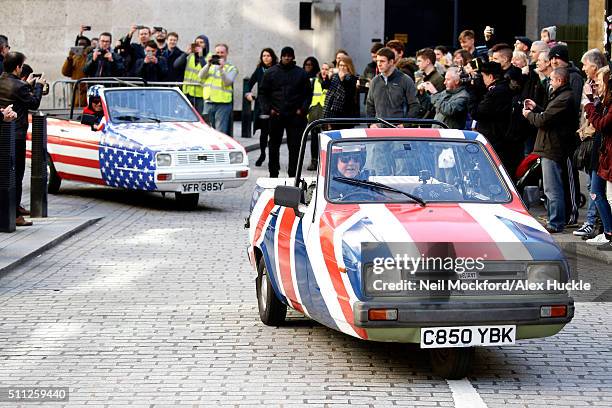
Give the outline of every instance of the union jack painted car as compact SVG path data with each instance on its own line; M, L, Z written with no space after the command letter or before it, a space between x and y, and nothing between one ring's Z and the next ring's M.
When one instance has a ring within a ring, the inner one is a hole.
M166 192L174 192L182 207L197 207L200 192L206 194L240 186L247 180L249 174L248 159L244 148L235 140L209 127L177 88L149 87L121 87L100 89L103 112L100 122L96 125L84 124L78 121L49 117L47 124L49 165L50 169L48 189L50 193L58 192L62 180L73 180L134 190Z
M476 132L433 128L355 128L321 132L319 166L315 176L301 178L300 171L304 153L304 141L296 179L258 179L251 202L248 255L256 274L256 289L260 318L266 325L279 326L285 321L287 306L333 329L364 340L413 343L429 349L434 370L447 378L461 378L469 371L475 346L512 345L517 340L555 335L573 318L573 300L562 285L570 280L570 265L545 228L528 213L506 171L486 138ZM450 268L434 263L438 259L451 262ZM468 258L480 264L466 269Z

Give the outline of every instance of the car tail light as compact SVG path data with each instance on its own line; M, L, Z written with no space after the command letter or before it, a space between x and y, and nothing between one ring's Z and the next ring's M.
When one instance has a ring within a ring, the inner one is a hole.
M545 318L552 317L565 317L567 314L567 306L565 305L559 305L555 306L543 306L541 307L540 316Z
M161 174L157 174L157 180L159 181L163 181L172 180L172 174L168 173L159 173Z
M236 177L239 178L243 178L248 177L248 170L241 170L236 172Z
M373 321L394 321L398 319L398 309L368 309L368 320Z

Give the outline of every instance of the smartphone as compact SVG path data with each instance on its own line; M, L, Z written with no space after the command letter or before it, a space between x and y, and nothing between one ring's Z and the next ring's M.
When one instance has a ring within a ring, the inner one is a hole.
M40 73L36 74L32 74L33 79L34 78L38 78L42 77L42 74Z
M142 25L137 25L136 28L138 30L146 28L146 26Z
M83 46L74 46L76 47L71 47L70 51L75 55L81 56L82 54L83 56L84 48Z
M163 27L159 26L154 26L153 29L158 32L159 32L163 31Z
M83 31L91 31L91 26L83 26Z
M523 109L527 110L528 109L527 105L527 101L525 99L523 102Z

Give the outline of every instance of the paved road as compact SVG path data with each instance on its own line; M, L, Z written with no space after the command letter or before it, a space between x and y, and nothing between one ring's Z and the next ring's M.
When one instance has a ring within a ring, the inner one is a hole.
M105 406L247 405L324 406L450 406L465 407L612 406L612 332L606 303L578 303L575 320L560 334L550 339L523 341L512 347L479 349L470 382L448 382L431 375L427 354L412 346L364 342L342 335L294 314L286 327L270 328L259 323L252 273L246 258L246 232L243 228L254 177L246 187L201 199L199 211L176 212L172 198L68 183L60 196L52 200L52 211L63 212L75 211L104 214L104 220L9 274L0 276L0 384L7 385L70 386L70 405ZM582 266L594 272L610 266L581 259ZM266 175L257 169L254 176Z

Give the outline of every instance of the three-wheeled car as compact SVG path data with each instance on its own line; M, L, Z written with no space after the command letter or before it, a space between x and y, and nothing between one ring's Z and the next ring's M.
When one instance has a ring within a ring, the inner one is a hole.
M249 176L248 158L245 149L234 139L217 131L206 124L181 91L177 88L147 86L118 79L96 79L88 81L103 82L106 87L97 84L89 88L88 95L96 98L97 104L84 113L76 113L73 104L69 115L50 111L47 123L49 167L48 193L58 193L62 180L72 180L135 190L166 192L174 192L180 206L187 209L197 207L200 194L207 194L241 186ZM83 84L76 82L75 89Z
M555 335L574 317L573 300L562 285L570 279L569 264L545 228L528 213L511 180L489 142L478 132L445 129L441 123L403 119L393 123L406 123L406 127L394 127L391 120L363 119L358 122L378 126L322 131L319 136L319 164L315 177L300 176L307 137L316 126L339 127L355 124L355 119L316 120L304 132L296 179L258 179L250 204L248 257L255 272L256 289L260 318L265 325L279 326L285 321L287 306L331 328L365 340L416 343L430 351L434 371L447 378L461 378L468 373L476 346L508 346L517 340Z

